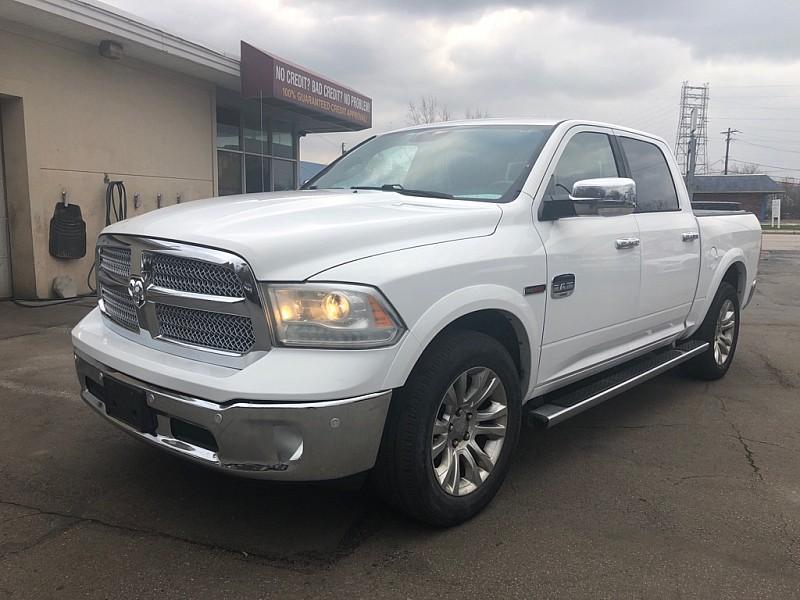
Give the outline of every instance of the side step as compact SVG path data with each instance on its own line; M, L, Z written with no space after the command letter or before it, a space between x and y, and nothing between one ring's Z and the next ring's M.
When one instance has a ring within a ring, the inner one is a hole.
M543 397L544 403L528 410L528 417L546 427L550 427L601 403L690 359L706 351L710 343L694 340L681 343L673 348L663 349L649 354L594 376L547 394Z

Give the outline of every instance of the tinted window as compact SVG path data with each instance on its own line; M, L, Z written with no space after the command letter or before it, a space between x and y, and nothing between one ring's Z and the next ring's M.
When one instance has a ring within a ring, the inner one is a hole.
M242 155L238 153L218 151L218 187L220 196L242 193Z
M621 137L619 139L627 160L631 175L636 184L637 198L637 212L651 212L679 210L679 204L672 176L669 170L665 157L659 148L653 144L629 138Z
M294 163L289 161L281 160L273 160L274 178L274 191L293 190L297 188L294 168Z
M219 148L240 150L240 118L238 110L221 107L217 107L217 147Z
M608 177L618 177L618 171L608 135L597 133L585 132L574 135L565 148L558 162L548 189L549 199L558 200L567 200L572 191L574 183L581 180Z

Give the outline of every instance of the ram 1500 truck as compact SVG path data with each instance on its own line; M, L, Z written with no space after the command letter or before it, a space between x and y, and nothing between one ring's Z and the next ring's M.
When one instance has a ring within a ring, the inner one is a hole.
M742 309L753 295L760 249L760 223L748 212L694 212L679 169L662 138L622 127L586 121L483 120L412 127L372 137L327 167L299 190L215 198L165 208L106 227L97 243L98 306L73 329L72 338L83 399L91 408L126 432L165 451L225 472L262 479L305 481L338 479L365 473L388 502L417 519L444 527L470 519L492 499L506 475L524 418L551 426L679 364L693 376L709 380L724 376L734 358Z

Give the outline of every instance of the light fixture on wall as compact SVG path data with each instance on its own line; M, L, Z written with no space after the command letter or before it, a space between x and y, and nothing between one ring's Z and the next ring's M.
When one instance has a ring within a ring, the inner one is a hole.
M122 44L113 40L102 40L97 48L100 55L106 58L114 60L118 60L122 57L124 49Z

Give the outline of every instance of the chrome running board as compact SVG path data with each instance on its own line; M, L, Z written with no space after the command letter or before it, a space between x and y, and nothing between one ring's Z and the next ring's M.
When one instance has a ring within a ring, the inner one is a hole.
M605 372L547 394L543 397L544 403L532 408L528 412L528 417L548 428L601 403L673 368L707 350L709 346L708 342L692 340L684 342L674 347L660 350L636 359Z

